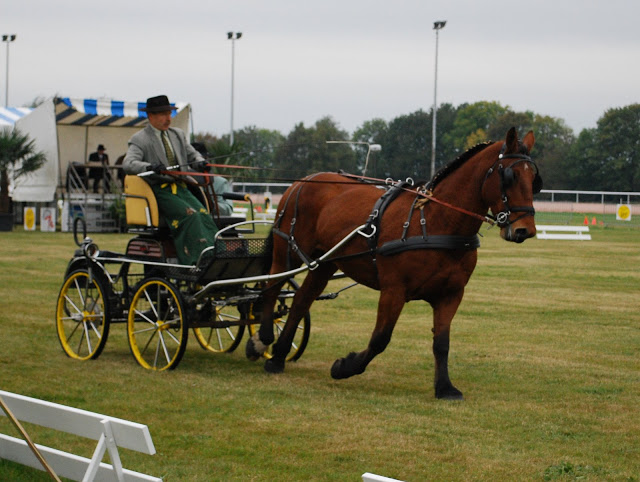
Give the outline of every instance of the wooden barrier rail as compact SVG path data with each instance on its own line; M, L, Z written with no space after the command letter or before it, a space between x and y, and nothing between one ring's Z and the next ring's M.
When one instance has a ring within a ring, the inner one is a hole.
M56 475L79 481L109 480L128 481L162 482L162 479L122 468L117 447L133 450L151 455L155 454L155 449L147 426L121 419L24 396L0 390L0 415L9 416L14 424L24 434L26 441L0 433L0 458L5 459L48 472L57 479ZM91 459L37 444L33 444L22 428L18 420L95 440L97 445ZM110 457L111 465L101 462L107 450ZM32 445L46 462L44 464L34 452ZM51 474L50 469L56 473Z

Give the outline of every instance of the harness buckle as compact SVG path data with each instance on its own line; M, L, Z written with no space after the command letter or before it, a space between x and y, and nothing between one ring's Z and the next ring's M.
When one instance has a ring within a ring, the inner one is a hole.
M508 218L511 213L508 211L502 211L496 215L496 220L498 225L500 226L504 225L508 223Z
M370 225L371 231L371 233L369 234L364 233L363 230L359 230L358 233L359 234L364 237L366 238L370 238L374 236L377 230L376 226L374 225Z

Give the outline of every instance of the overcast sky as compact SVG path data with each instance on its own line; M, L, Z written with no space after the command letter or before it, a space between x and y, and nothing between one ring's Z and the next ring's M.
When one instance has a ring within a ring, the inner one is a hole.
M373 117L390 121L397 116L432 107L434 94L435 43L434 20L448 21L439 35L438 104L494 100L517 111L527 110L564 119L575 132L592 127L607 109L640 102L640 4L639 0L347 0L90 0L0 0L0 34L18 34L10 48L9 104L14 107L29 104L36 97L64 96L139 101L163 93L173 100L192 104L195 131L223 135L230 130L231 68L231 42L227 38L227 31L243 32L242 38L235 43L235 129L253 125L288 133L299 121L309 126L328 114L350 133ZM5 102L6 43L0 51L0 99Z

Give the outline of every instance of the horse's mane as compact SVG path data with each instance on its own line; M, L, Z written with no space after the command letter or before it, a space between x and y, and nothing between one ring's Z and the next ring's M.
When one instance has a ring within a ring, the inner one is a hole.
M492 144L494 142L486 142L484 143L480 143L472 147L448 164L439 170L428 183L426 186L427 190L432 190L444 179L450 174L456 170L476 154Z

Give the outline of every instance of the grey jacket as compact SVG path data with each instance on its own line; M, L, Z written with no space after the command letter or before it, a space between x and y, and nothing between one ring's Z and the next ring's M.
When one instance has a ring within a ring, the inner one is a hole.
M149 125L132 136L128 144L128 150L122 165L126 174L138 174L150 170L151 165L160 162L168 166L168 162L163 144L154 131L153 127ZM187 142L186 135L181 129L170 127L167 132L177 161L180 165L180 170L191 170L189 164L195 161L203 160L202 155ZM175 178L155 174L144 178L151 184L155 184L163 182L173 182Z

